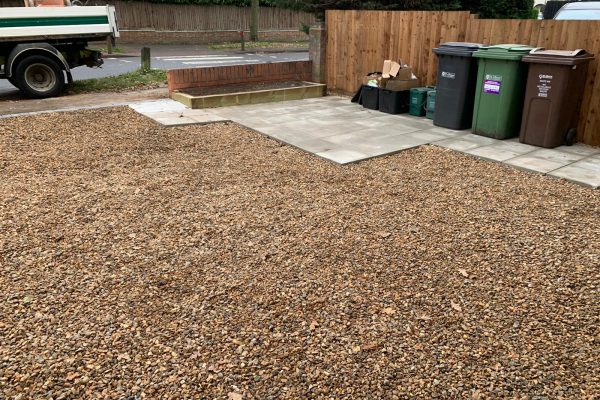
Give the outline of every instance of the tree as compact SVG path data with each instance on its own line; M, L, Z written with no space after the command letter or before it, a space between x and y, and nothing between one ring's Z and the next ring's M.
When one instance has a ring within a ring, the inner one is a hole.
M531 18L531 11L533 8L533 0L461 0L462 5L461 9L468 10L479 15L480 18L523 19Z
M259 11L260 9L259 4L259 0L251 0L251 8L250 31L250 40L255 42L258 41L258 35L259 15Z
M534 0L271 0L277 7L289 8L314 13L318 18L323 19L325 10L330 9L360 9L383 10L467 10L479 14L481 18L530 18Z

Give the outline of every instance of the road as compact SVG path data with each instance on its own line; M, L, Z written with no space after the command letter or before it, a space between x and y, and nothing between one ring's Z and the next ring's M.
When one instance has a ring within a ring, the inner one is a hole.
M188 55L164 55L152 57L152 68L164 69L164 70L180 68L201 67L246 64L278 62L308 60L308 52L255 53L230 53L216 52L209 54ZM73 78L77 80L114 76L135 70L140 67L140 59L136 57L112 57L106 54L104 65L100 68L79 67L72 70ZM0 78L0 100L9 97L13 99L21 93L6 80Z

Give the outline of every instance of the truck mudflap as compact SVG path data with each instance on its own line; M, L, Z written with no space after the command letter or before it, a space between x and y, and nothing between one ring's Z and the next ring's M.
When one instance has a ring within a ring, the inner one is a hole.
M62 54L56 48L49 44L45 43L23 43L17 45L11 52L8 57L5 67L5 76L9 78L14 75L14 67L16 66L15 62L19 60L19 58L35 52L42 53L53 58L57 61L62 64L66 73L68 82L71 83L73 82L72 76L68 62Z

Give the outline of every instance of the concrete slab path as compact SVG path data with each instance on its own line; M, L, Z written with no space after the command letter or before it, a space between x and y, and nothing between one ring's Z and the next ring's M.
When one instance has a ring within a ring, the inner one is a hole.
M545 149L520 143L518 139L498 140L475 135L467 131L457 131L434 126L430 120L410 116L406 114L392 115L366 109L343 97L329 96L321 98L200 110L193 110L171 100L160 100L134 104L132 108L164 125L176 125L225 121L233 121L273 138L339 164L345 164L394 153L426 144L430 144L450 149L484 159L505 164L528 171L545 174L595 188L600 187L600 149L580 144L569 147L563 146L553 149Z

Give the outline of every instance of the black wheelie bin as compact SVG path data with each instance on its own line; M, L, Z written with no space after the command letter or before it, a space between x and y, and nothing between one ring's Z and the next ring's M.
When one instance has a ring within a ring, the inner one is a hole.
M436 105L435 114L433 121L434 125L451 129L460 130L471 128L472 123L473 110L477 78L477 61L471 54L484 46L478 43L456 42L447 42L432 50L439 58L437 81Z

